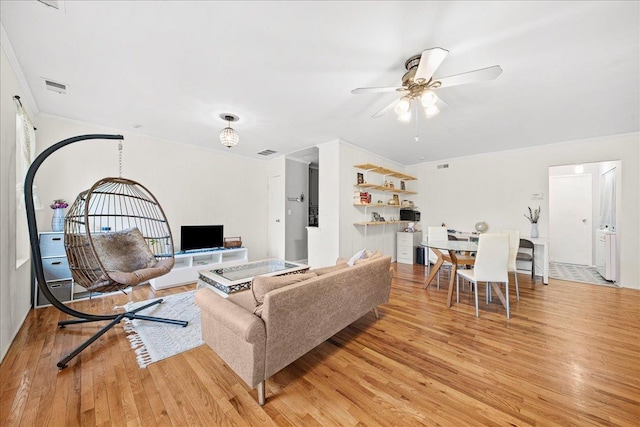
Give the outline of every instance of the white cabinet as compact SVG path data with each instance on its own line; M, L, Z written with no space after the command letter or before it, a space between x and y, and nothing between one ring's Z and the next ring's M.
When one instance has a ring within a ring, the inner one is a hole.
M57 299L63 302L70 301L73 295L73 282L64 246L64 234L61 232L44 232L39 234L39 244L41 255L42 265L46 284L49 289ZM37 281L34 277L34 281L33 303L34 307L38 307L50 304L45 296L38 287Z
M416 232L412 233L406 232L397 232L397 252L396 261L399 263L414 264L416 259L416 249L422 240L422 232Z
M248 262L248 252L246 248L237 248L235 249L222 249L218 250L197 252L182 254L175 254L175 262L174 266L170 272L162 276L149 280L150 285L155 289L163 289L197 281L199 270L216 269L233 265L244 263Z

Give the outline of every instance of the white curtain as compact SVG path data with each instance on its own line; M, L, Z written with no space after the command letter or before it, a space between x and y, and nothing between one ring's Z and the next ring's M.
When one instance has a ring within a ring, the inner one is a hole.
M600 216L599 221L600 229L608 229L615 232L616 226L616 177L615 173L616 169L614 168L601 175L600 180Z
M23 107L19 102L16 102L17 107L16 122L17 153L16 170L16 189L17 205L19 209L24 207L24 181L27 172L31 164L36 158L36 141L35 128ZM36 209L43 209L36 191L36 186L34 186L33 191L34 204Z

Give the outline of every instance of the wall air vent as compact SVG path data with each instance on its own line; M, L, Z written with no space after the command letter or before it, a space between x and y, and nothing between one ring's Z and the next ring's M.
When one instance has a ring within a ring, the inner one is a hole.
M277 152L275 151L270 149L266 149L262 151L257 153L257 154L265 156L268 156L273 154Z
M437 169L445 169L449 168L449 164L439 164L438 166L437 164Z
M68 92L68 85L53 81L49 79L43 78L45 86L47 89L61 94L67 94Z

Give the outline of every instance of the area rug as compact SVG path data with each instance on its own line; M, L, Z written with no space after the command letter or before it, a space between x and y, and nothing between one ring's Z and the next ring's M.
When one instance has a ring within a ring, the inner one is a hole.
M136 353L139 366L144 368L153 363L191 349L203 344L201 336L201 321L199 308L195 303L194 296L195 290L163 297L163 302L138 313L143 315L189 321L187 327L137 319L124 319L124 329L131 344ZM119 308L129 311L153 301L130 302Z
M597 272L596 268L582 265L570 264L565 263L549 262L549 277L554 279L577 282L593 284L616 287L615 283L606 280Z

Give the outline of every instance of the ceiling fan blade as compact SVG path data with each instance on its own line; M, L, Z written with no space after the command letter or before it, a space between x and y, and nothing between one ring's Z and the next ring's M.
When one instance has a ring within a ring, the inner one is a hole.
M368 93L392 92L405 92L407 88L401 87L371 87L367 88L357 88L352 90L351 93L355 94Z
M449 51L441 48L433 48L423 51L419 64L414 77L414 80L417 84L419 79L423 79L426 84L449 53Z
M440 79L435 79L436 82L440 82L438 88L442 88L472 83L492 80L498 77L503 72L499 64L494 66L454 75Z
M395 104L400 100L398 99L396 99L389 104L384 107L380 110L374 114L373 113L372 118L376 118L380 117L385 114L389 111L394 108Z

